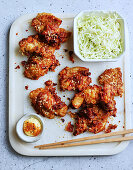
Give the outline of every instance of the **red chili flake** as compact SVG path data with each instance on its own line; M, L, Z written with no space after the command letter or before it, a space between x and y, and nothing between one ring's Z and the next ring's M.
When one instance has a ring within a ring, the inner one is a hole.
M65 97L65 96L66 95L62 96Z
M24 30L27 32L28 32L28 30Z
M20 69L20 66L19 65L14 68L16 69Z
M18 35L18 33L15 34Z
M116 123L115 125L111 124L110 123L108 127L105 131L106 133L110 133L111 131L111 129L116 129L117 127Z
M62 60L64 58L62 55Z
M72 60L72 63L74 63L73 52L74 51L69 51L69 58L71 62Z
M66 49L64 49L64 52L68 52L68 50Z
M65 119L61 118L61 120L64 124L65 120Z
M16 63L17 62L13 63L16 64Z
M26 64L26 61L22 61L21 63L24 68Z
M123 127L124 129L124 126Z
M69 132L73 132L74 125L70 124L72 123L70 122L69 121L65 129L65 130Z
M119 122L120 124L120 121Z
M27 86L26 84L25 89L28 90L28 85Z
M69 97L66 99L70 101L71 100Z

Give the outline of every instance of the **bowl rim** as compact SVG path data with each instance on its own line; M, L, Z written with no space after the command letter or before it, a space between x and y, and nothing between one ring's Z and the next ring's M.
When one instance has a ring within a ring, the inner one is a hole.
M117 12L118 11L112 10L113 11L109 10L84 10L80 12L74 17L73 28L73 37L74 47L74 51L75 55L83 61L92 62L103 62L101 61L106 62L106 61L108 62L117 61L124 56L126 49L126 45L125 40L126 42L125 37L126 39L125 34L126 25L124 17L120 16L122 15ZM123 50L120 55L119 54L116 58L102 59L94 59L84 58L79 52L78 42L76 41L78 41L77 38L77 23L76 23L78 18L80 17L78 16L82 16L85 13L110 13L108 12L113 13L119 14L118 15L123 22L123 35L124 39L123 44Z

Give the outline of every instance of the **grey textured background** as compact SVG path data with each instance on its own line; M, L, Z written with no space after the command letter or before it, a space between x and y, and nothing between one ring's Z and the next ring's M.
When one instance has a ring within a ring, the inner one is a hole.
M21 15L28 13L38 12L42 12L69 13L77 13L83 10L116 10L122 14L125 18L127 22L129 31L130 39L130 46L131 68L131 81L132 77L133 69L132 64L133 60L132 57L133 51L132 53L133 44L132 46L133 34L133 0L63 0L20 0L22 1L16 0L0 0L0 66L0 126L0 170L7 170L11 169L16 170L23 170L21 169L30 170L36 169L43 170L41 169L52 170L58 170L62 169L65 170L71 170L75 169L80 170L93 169L97 170L104 169L113 170L111 169L120 170L129 170L133 169L133 155L132 157L133 149L133 142L130 142L129 146L121 153L117 155L112 156L86 157L27 157L19 155L12 149L9 143L8 136L8 43L9 29L14 20Z

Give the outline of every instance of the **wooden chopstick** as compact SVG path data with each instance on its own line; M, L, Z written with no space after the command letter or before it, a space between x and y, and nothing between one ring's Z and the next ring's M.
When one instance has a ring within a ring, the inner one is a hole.
M83 141L88 140L101 138L114 136L127 134L132 133L133 133L133 129L129 129L127 130L115 132L104 134L92 136L81 138L70 140L64 141L53 143L46 144L34 146L34 148L45 148L43 147L47 148L45 147L55 146L59 145L64 146L64 144L66 144L70 143Z
M45 146L38 148L41 150L46 149L59 148L68 147L79 146L86 145L95 144L104 143L117 142L122 141L133 140L133 136L127 136L127 137L113 138L112 140L112 138L100 140L91 141L87 142L82 142L74 143L58 145L49 146L43 147Z

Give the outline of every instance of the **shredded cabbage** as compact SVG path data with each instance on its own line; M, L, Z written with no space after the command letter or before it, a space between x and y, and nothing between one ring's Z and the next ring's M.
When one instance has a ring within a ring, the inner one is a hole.
M122 46L120 30L120 25L117 19L118 19L118 15L115 13L108 13L105 15L100 16L94 15L84 15L78 18L77 22L78 34L78 40L79 50L81 54L84 58L97 59L103 59L116 58L122 51Z

